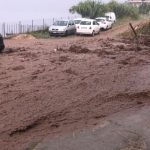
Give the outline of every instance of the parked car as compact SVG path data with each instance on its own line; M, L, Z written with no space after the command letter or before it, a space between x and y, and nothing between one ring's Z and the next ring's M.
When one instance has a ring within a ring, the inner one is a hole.
M117 22L116 21L116 14L113 12L107 12L106 14L105 12L105 17L110 21L113 23Z
M5 47L2 35L0 33L0 53Z
M76 34L81 34L79 35L84 34L95 36L93 35L100 33L100 27L96 20L92 19L82 19L82 20L78 26L76 32Z
M100 26L101 31L102 30L106 30L112 28L112 22L110 21L105 17L99 17L97 18L96 19L96 20Z
M56 21L53 25L49 27L49 34L52 35L66 35L75 34L76 33L76 29L75 24L73 20L59 20L61 21Z

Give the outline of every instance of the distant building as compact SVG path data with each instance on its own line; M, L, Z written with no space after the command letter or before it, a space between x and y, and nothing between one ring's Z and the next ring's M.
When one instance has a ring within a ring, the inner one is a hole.
M142 4L145 3L150 5L150 0L128 0L128 3L138 7Z

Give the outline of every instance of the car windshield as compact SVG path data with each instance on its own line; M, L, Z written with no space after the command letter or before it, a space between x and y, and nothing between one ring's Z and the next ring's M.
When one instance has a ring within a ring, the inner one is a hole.
M82 20L74 20L75 24L79 24L81 21Z
M91 25L91 21L81 21L80 25Z
M110 17L109 16L105 16L108 21Z
M106 20L104 19L96 19L97 22L104 22Z
M57 21L52 25L59 26L67 26L68 22L69 21Z

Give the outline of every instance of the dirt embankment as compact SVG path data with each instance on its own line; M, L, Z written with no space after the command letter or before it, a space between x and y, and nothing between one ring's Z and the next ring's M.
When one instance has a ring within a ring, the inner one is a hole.
M98 124L101 119L111 114L128 108L137 106L141 107L142 105L149 104L150 94L150 56L149 45L143 44L140 45L140 50L130 39L108 38L107 39L105 34L112 33L109 31L95 37L70 37L57 39L43 40L10 40L5 41L7 49L7 53L0 54L0 141L0 146L2 150L20 150L29 145L37 142L47 135L53 136L62 134L84 128L87 128Z

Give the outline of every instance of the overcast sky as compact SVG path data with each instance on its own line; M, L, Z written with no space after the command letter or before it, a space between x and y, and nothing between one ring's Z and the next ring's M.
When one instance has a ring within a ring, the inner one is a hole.
M77 4L77 3L82 0L0 0L0 22L9 22L23 20L37 19L46 18L53 18L69 16L70 15L68 11L69 8L73 5ZM110 0L103 0L103 2L107 2ZM118 1L122 1L124 0L120 0Z

